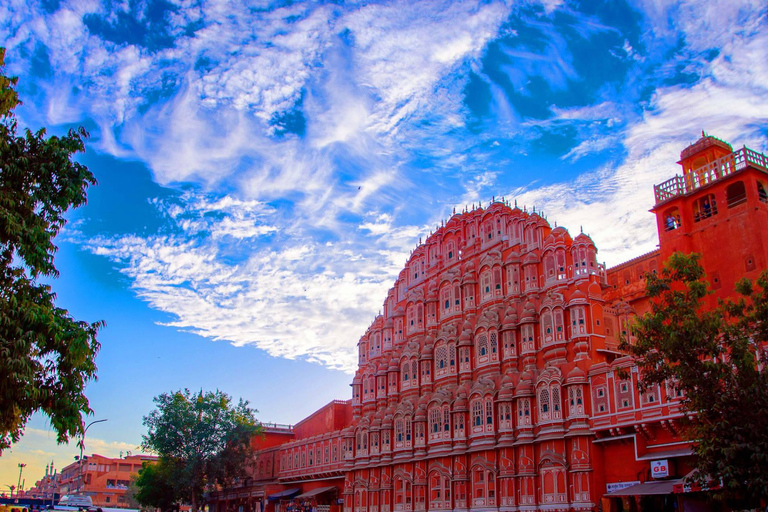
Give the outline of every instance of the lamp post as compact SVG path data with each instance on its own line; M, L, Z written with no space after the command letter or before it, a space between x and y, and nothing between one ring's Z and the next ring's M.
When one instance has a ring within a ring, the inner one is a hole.
M81 436L81 439L79 443L80 447L79 468L80 469L79 474L78 495L82 495L83 481L84 477L83 472L83 458L84 442L87 431L94 424L108 421L108 419L103 419L90 422L85 428Z
M22 479L22 473L23 469L28 464L24 463L18 463L19 471L19 478L16 490L16 494L18 498L19 493L21 490L22 482L21 477Z

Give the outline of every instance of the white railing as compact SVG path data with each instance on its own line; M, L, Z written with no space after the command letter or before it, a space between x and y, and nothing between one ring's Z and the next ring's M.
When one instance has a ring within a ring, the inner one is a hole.
M744 147L705 165L687 172L682 176L678 175L654 187L655 197L657 205L675 197L691 192L705 185L723 178L735 172L740 171L751 165L768 172L768 156Z

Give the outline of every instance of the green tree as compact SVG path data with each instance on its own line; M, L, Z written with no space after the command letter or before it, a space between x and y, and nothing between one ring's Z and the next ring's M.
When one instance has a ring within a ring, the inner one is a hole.
M621 347L636 356L641 375L641 389L654 384L670 383L684 393L683 406L688 415L686 424L688 438L694 441L700 479L723 478L723 498L751 507L768 497L768 361L766 354L768 339L768 271L762 273L755 283L745 279L736 284L737 295L733 300L719 301L716 308L707 308L705 298L711 293L697 254L687 255L676 253L670 257L660 275L647 274L647 291L651 299L651 311L636 320L633 331L637 339L631 346L625 341Z
M178 467L171 461L161 458L155 463L143 463L139 473L132 479L130 488L133 492L133 496L138 503L144 507L159 509L164 512L178 510L182 500L183 491L175 487L175 482L179 480L176 474Z
M0 453L21 437L24 426L34 412L41 411L49 417L60 443L67 442L70 436L77 436L83 432L83 416L92 412L83 390L87 383L96 378L95 357L100 347L96 335L103 322L89 323L73 319L66 310L56 306L56 296L49 285L39 282L43 278L54 278L59 276L53 258L57 248L52 241L66 223L65 215L68 210L86 204L86 189L97 182L86 167L72 160L72 155L84 151L84 141L88 135L84 129L72 130L65 136L46 137L45 128L34 133L27 129L18 137L14 110L20 103L16 90L17 78L5 77L4 64L5 50L0 47Z
M208 485L229 485L237 479L247 477L247 467L252 463L254 455L252 440L261 430L247 401L241 400L235 405L227 394L220 391L194 394L186 390L161 394L155 398L156 409L144 418L144 424L148 429L147 435L143 436L142 448L158 454L165 465L174 468L170 473L174 489L191 504L193 512L199 509L204 491Z

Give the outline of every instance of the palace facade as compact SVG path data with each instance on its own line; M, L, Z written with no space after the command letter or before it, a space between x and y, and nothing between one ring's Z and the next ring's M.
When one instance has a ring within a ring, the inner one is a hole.
M278 511L315 508L348 512L405 512L434 511L476 512L621 510L633 501L661 511L702 499L701 494L681 480L692 470L692 448L681 432L680 392L671 384L639 393L637 367L617 348L633 317L649 310L643 275L657 271L672 251L698 252L714 291L713 300L731 295L738 278L755 278L768 262L768 162L765 156L745 148L737 150L712 136L704 136L681 153L682 174L654 187L659 248L608 270L598 262L596 245L586 233L573 236L563 227L553 227L540 215L500 201L455 215L416 248L384 301L383 310L359 340L359 365L352 384L352 400L329 404L260 452L254 477L240 488L211 493L209 504L219 512L273 507Z

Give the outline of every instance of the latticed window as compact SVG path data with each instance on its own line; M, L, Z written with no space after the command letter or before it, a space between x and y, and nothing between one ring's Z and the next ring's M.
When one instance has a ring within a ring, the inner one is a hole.
M481 277L481 281L482 289L481 287L482 294L481 296L484 301L492 297L492 281L491 272L486 270L482 273Z
M550 398L548 389L545 388L540 391L539 396L539 406L541 418L543 420L548 420L550 417Z
M582 391L581 387L570 387L569 390L569 415L581 415L584 413L583 404L583 398Z
M440 409L436 408L432 408L429 412L430 432L435 434L440 432Z
M446 436L450 431L450 409L448 405L443 406L443 429Z
M489 334L490 348L490 352L493 360L498 360L498 336L495 331L491 331Z
M474 426L481 426L483 423L483 408L481 400L475 400L472 405L472 420Z
M561 409L560 392L560 388L557 386L552 386L552 411L554 419L561 419Z
M526 324L522 326L522 346L521 351L525 352L535 351L534 334L534 328L532 324Z
M401 442L403 441L404 429L404 423L403 419L397 419L395 422L395 436L396 442L400 443Z
M519 417L518 421L518 425L530 425L531 423L530 400L526 398L518 401L518 413Z
M552 316L551 311L547 310L548 311L542 313L541 318L541 331L544 344L549 343L554 340L553 331Z
M493 423L493 402L490 398L486 400L485 408L486 418L486 425L492 425Z
M435 352L436 366L438 376L443 373L447 370L448 364L448 350L446 346L442 345L437 348Z
M455 373L456 367L456 349L455 345L450 345L449 348L449 365L451 373Z
M488 355L488 339L485 334L481 334L478 338L477 348L478 352L478 356L481 357Z

